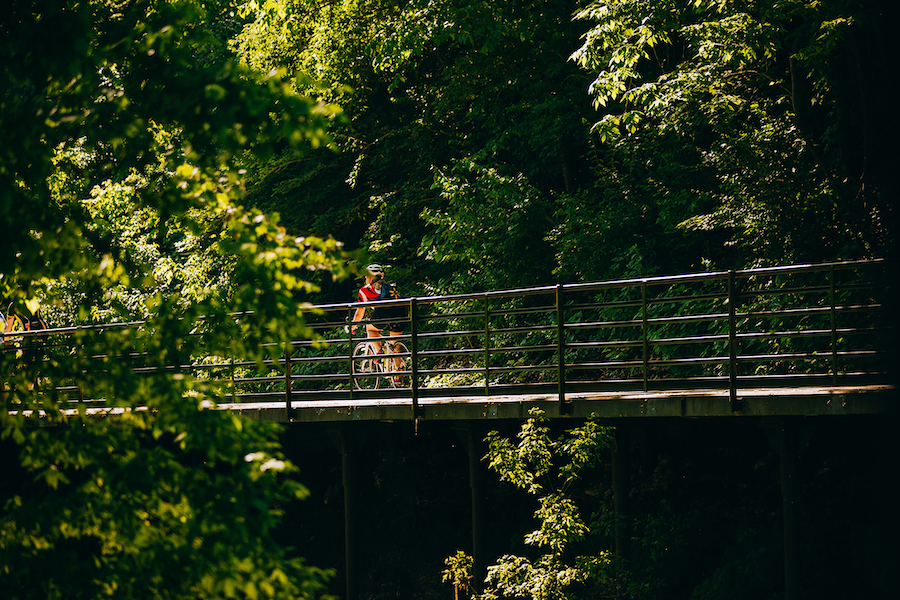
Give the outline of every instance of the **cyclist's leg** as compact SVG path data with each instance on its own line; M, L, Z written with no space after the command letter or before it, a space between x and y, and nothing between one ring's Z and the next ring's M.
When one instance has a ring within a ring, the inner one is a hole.
M374 325L370 323L365 325L368 339L369 337L369 342L374 348L377 354L382 352L382 343L375 338L379 338L383 337L382 331Z
M366 327L368 343L372 349L372 355L376 354L380 355L384 352L390 352L390 345L384 345L380 340L383 336L383 331L373 324L369 323ZM378 370L383 371L387 371L391 370L391 364L385 360L373 358L373 366Z
M403 359L399 357L392 360L394 364L393 369L395 371L403 371ZM389 334L390 337L395 337L403 335L403 331L390 331ZM388 347L390 352L390 344Z

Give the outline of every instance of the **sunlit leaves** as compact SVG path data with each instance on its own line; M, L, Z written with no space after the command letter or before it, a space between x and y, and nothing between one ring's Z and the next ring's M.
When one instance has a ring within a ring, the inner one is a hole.
M444 202L444 208L426 208L421 215L433 228L433 234L426 237L421 251L430 253L429 258L458 265L466 271L458 274L454 289L466 290L473 280L494 289L528 281L543 255L541 230L545 225L541 221L548 198L530 185L528 180L524 175L505 176L494 169L486 168L471 160L461 161L449 174L435 173L435 186Z
M3 352L0 429L22 481L18 490L3 490L0 523L0 588L8 598L188 598L217 597L298 598L319 595L326 574L290 557L272 538L278 515L275 502L304 497L306 489L285 479L295 468L281 456L274 427L210 408L225 397L224 385L166 368L212 355L259 360L279 351L286 340L306 335L304 294L314 288L307 276L325 269L343 273L341 246L331 239L289 237L274 217L241 208L247 152L259 158L329 143L328 126L338 108L296 93L280 73L257 74L226 59L212 30L217 19L230 16L228 4L192 2L96 2L18 4L0 14L0 127L0 224L5 239L0 256L0 290L12 301L28 307L38 295L60 325L145 318L143 325L112 326L102 334L76 328L61 345L34 338L16 351ZM108 416L87 416L81 395L105 400Z
M541 282L550 270L544 232L553 224L550 216L551 190L575 184L585 143L582 119L591 110L583 92L589 79L564 60L585 25L570 21L573 4L538 1L500 3L477 0L416 1L410 2L280 2L288 17L280 20L266 15L263 3L240 37L240 55L250 63L272 68L286 66L291 74L307 73L306 91L342 102L348 119L334 134L343 154L302 162L287 160L266 166L267 175L250 193L256 205L277 207L291 231L323 233L331 223L350 244L358 243L397 268L409 269L410 279L448 290L523 283L521 271ZM478 201L480 179L491 188L481 214L466 211L465 204ZM444 218L461 223L451 234L441 223ZM500 222L500 215L513 216L512 231ZM529 255L541 264L519 269ZM449 180L467 180L467 190ZM502 267L513 257L516 266Z
M663 126L675 126L679 115L678 104L697 102L709 105L708 116L715 119L717 107L733 112L744 100L737 90L760 75L759 62L774 60L777 47L772 25L730 7L720 7L703 16L690 7L679 6L674 3L647 3L626 1L593 5L578 14L578 18L598 22L585 36L584 45L571 56L583 66L599 74L590 87L597 106L611 106L610 102L621 101L626 112L617 118L623 119L633 110L644 111L662 121ZM608 118L598 126L606 136L616 132ZM625 132L634 134L634 129L626 128Z
M547 547L556 552L561 552L571 543L581 540L589 531L588 526L580 519L577 507L571 499L559 494L551 494L540 499L540 508L536 511L535 516L541 523L541 528L525 535L525 544L541 547Z
M608 430L592 421L566 432L556 439L551 438L548 422L542 411L535 408L517 434L517 444L495 432L488 434L489 451L487 456L489 467L498 473L501 480L509 482L538 498L539 506L535 515L540 527L524 536L525 543L539 549L541 553L536 559L506 554L488 568L487 587L479 599L488 600L505 597L522 597L537 600L559 600L569 597L569 588L575 583L602 582L609 576L610 557L608 552L581 556L578 544L592 533L571 495L571 486L578 480L583 469L596 465L600 451L608 445Z
M593 24L572 58L596 77L590 89L600 113L592 129L602 143L613 150L620 174L631 170L636 178L652 182L653 193L628 186L644 205L662 208L674 217L669 197L693 194L715 204L713 212L683 213L681 231L690 231L694 240L725 238L725 247L706 251L753 264L763 256L778 261L827 259L833 256L833 245L853 246L858 243L842 232L835 206L842 205L852 212L849 187L860 187L853 194L880 194L840 179L853 162L837 152L836 139L850 146L860 133L848 124L855 119L857 104L877 108L862 90L857 67L844 58L854 45L880 29L871 19L877 13L841 2L767 1L753 4L700 0L691 3L620 1L591 3L576 16ZM699 156L700 164L687 166L697 174L692 178L660 165L682 163L680 153L665 154L679 142L686 157ZM797 229L799 221L819 224ZM852 91L844 81L855 81Z
M474 564L474 557L467 555L463 550L458 550L455 555L446 558L444 563L447 567L442 573L442 582L448 582L453 584L455 592L462 591L466 594L471 593L472 587L472 571Z
M576 14L576 18L600 22L585 35L585 44L571 56L580 64L591 69L601 69L598 76L589 89L594 94L597 106L603 106L620 98L640 76L638 68L641 62L652 59L659 61L655 48L671 43L672 23L677 20L675 2L657 2L651 6L631 0L593 4Z

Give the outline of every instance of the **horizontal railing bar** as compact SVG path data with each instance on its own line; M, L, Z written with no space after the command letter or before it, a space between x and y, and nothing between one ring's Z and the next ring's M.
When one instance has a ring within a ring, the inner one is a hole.
M21 336L24 337L40 337L61 334L69 334L81 331L101 331L104 329L125 329L133 327L141 327L145 325L146 321L131 321L127 322L102 324L90 324L40 329L34 329L10 332L0 332L0 338Z
M236 378L233 380L236 384L245 383L273 383L275 382L284 383L284 375L272 375L270 376L244 377L240 378ZM230 380L220 380L223 384L227 384Z
M521 372L536 372L554 370L558 367L554 364L550 364L548 365L528 365L506 366L491 366L490 370L491 374Z
M427 332L421 332L417 335L419 340L436 340L450 337L459 338L483 336L485 331L482 329L480 330L462 330L457 332L449 331Z
M606 289L616 289L632 287L639 287L643 284L648 286L653 285L660 285L698 281L714 281L728 278L728 271L720 271L697 274L693 274L614 280L602 282L562 285L564 292L571 292Z
M652 325L669 324L711 322L727 320L727 313L712 313L710 314L686 315L680 315L663 317L659 316L648 316L647 321L648 325Z
M311 381L342 380L346 382L350 374L347 372L336 372L338 373L318 374L292 374L290 378L291 382L302 381ZM277 381L284 382L286 379L284 375L280 375L279 377L273 379L273 381ZM354 373L353 376L356 377L364 376L366 374L360 373ZM292 388L292 392L297 391Z
M499 353L527 352L552 350L556 348L556 344L544 344L540 345L516 346L491 346L490 350L491 354ZM483 349L479 351L483 353Z
M603 340L584 342L578 342L566 341L566 350L583 348L587 349L594 348L622 348L639 347L643 345L643 342L640 338L635 340Z
M809 263L805 264L768 267L761 267L734 271L737 277L748 277L760 275L773 275L800 272L827 272L832 268L838 269L851 268L857 266L870 266L884 262L883 258L876 258L872 259L867 259L840 261L813 264Z
M643 305L639 298L635 300L624 300L605 302L599 302L583 304L575 304L565 306L567 312L582 310L609 309L634 308L639 308Z
M737 360L742 362L761 361L788 360L796 360L813 359L826 361L830 361L832 357L832 353L830 349L824 349L826 350L801 353L785 353L761 355L738 355ZM854 351L840 351L836 353L837 356L842 357L872 356L878 354L873 350L858 350Z
M484 350L481 348L461 348L459 349L427 350L421 350L417 353L418 357L426 359L435 358L439 358L451 356L462 356L475 355L480 357L484 355Z
M573 369L577 370L592 369L615 368L639 368L643 366L643 361L639 359L637 360L629 360L590 362L566 363L566 369Z
M552 324L530 326L516 327L492 328L490 332L492 336L497 335L504 335L514 333L529 333L545 331L556 330L557 326L551 323Z
M703 357L681 358L657 359L651 358L647 363L653 366L672 366L695 365L720 364L727 364L729 360L729 356L716 356L714 357Z
M439 314L420 315L419 322L443 321L457 319L475 318L480 319L484 317L484 311L479 311L477 312L443 313Z
M803 316L807 314L829 314L832 308L828 306L820 306L818 307L810 307L787 309L783 309L768 311L749 311L737 314L738 318L745 318L763 316L783 316L798 315ZM874 304L840 305L834 307L835 313L857 312L871 310L877 310L883 308L879 302Z
M502 309L500 310L492 309L486 312L489 317L501 317L515 315L535 314L544 313L555 313L555 306L551 305L544 305L546 306L534 307L526 307L510 309ZM482 316L483 317L485 313L483 311Z
M442 369L422 369L418 370L418 374L422 376L453 374L484 374L484 367L454 367L456 368Z
M674 365L695 364L712 364L727 363L729 359L728 356L714 356L711 357L671 358L669 359L649 358L646 364L657 366L668 364ZM593 367L623 366L634 367L641 366L645 363L640 359L634 360L605 361L595 362L587 362L567 363L566 368L583 368L588 366Z
M729 338L728 334L713 334L715 335L695 336L688 336L672 338L650 338L647 342L652 346L666 346L686 344L699 344L706 343L727 342Z
M639 319L637 320L609 321L592 321L581 323L566 323L564 326L565 331L577 331L581 329L604 329L630 327L641 327L643 322Z
M815 330L789 331L763 332L749 332L737 334L738 339L760 339L777 338L790 339L795 338L818 337L830 336L832 332L826 329L819 329ZM865 333L871 333L877 330L873 328L856 329L854 328L842 328L835 329L835 333L846 336Z
M795 294L828 293L831 289L830 283L818 283L814 285L802 285L768 288L742 288L738 293L742 297L776 296L781 296L787 294ZM842 288L836 286L836 291L840 291Z
M194 370L201 370L199 371L210 370L229 369L236 367L256 366L258 363L251 361L243 361L241 362L208 363L192 364L190 368Z
M789 339L823 337L831 335L831 330L821 329L817 330L789 331L736 333L736 338L740 340L767 339ZM670 338L652 338L648 341L654 346L663 345L671 345L728 341L728 334L713 334L701 336L690 336ZM836 329L835 333L843 335L850 335L858 333L871 333L875 331L872 327L862 330L843 328ZM578 343L567 343L567 347L576 346ZM640 344L639 340L630 343Z
M607 302L574 304L565 306L567 311L630 308L640 308L643 304L639 298L635 300ZM726 297L722 294L705 294L692 297L688 296L674 298L664 297L655 299L647 298L647 305L653 304L662 305L688 302L694 300L717 300L724 301Z

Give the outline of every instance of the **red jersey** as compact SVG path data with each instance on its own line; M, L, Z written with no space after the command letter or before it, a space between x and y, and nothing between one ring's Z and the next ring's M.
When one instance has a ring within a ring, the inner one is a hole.
M359 302L368 302L378 300L380 297L380 292L372 288L372 286L367 284L360 288L359 293Z

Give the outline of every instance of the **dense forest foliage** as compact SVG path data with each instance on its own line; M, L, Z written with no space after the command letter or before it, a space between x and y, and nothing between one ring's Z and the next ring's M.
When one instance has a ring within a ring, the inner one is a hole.
M896 225L894 155L898 118L889 94L893 13L887 0L510 1L468 0L31 0L12 3L0 15L0 311L61 326L145 320L146 327L111 329L102 341L78 332L69 355L45 364L3 340L0 398L0 590L9 598L312 598L327 593L330 571L308 566L279 529L283 509L308 496L281 446L277 428L208 409L228 395L224 387L164 368L208 357L260 360L281 356L289 341L311 335L304 318L310 301L349 301L358 261L378 259L406 294L431 294L785 263L891 256ZM739 581L747 562L765 572L773 541L748 520L730 529L734 555L675 584L684 562L657 560L663 539L691 545L716 538L710 527L697 536L672 528L697 526L702 510L684 516L690 494L676 485L694 459L644 480L644 490L679 489L679 503L646 512L646 560L630 581L633 594L707 598ZM37 397L42 378L111 399L117 418L90 418L59 391ZM742 457L741 475L771 467L771 456ZM155 375L140 377L120 357L143 356ZM856 495L848 492L815 514L831 519ZM882 567L886 557L849 557L848 565ZM609 495L600 478L579 499ZM740 508L772 515L767 498ZM778 588L765 575L755 579L764 595ZM742 519L746 513L728 508L715 514ZM854 470L843 463L829 485ZM102 372L88 367L97 356L106 357ZM825 590L832 573L815 568ZM880 579L869 587L875 595L888 588ZM563 565L560 547L546 559ZM876 494L872 476L861 489Z
M214 24L233 11L230 3L148 1L36 2L7 5L0 15L0 290L4 321L11 325L36 323L40 312L55 326L147 318L145 328L116 328L107 336L76 335L52 361L41 359L41 339L4 336L0 354L0 438L4 465L0 479L0 592L4 598L291 598L320 596L328 572L308 565L274 540L281 501L304 496L307 488L284 476L296 467L283 460L275 429L209 408L223 397L222 389L165 369L143 378L131 367L129 357L144 356L147 368L207 355L238 355L255 361L290 339L307 336L302 297L312 286L303 274L323 269L340 276L347 264L335 240L291 237L271 217L241 206L244 154L252 137L255 156L271 155L286 144L301 150L329 141L324 131L339 109L294 93L281 78L254 73L231 60ZM66 391L37 392L48 381L109 399L114 418L89 417ZM104 357L99 369L90 357Z
M258 4L233 45L242 61L262 72L277 68L304 79L303 92L342 105L346 119L332 130L338 152L325 150L304 159L273 159L256 169L247 200L262 208L278 211L291 231L334 236L371 252L418 292L489 289L537 284L886 255L891 239L892 148L897 118L881 88L889 68L887 3L834 1L688 2L622 0L605 2L355 1L277 0Z

